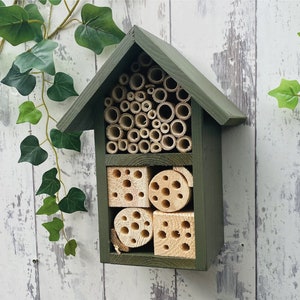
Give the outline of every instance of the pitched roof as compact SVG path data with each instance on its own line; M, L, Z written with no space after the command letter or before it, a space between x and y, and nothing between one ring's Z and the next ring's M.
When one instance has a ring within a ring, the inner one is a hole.
M172 46L146 31L136 26L134 26L124 38L115 50L66 113L58 123L57 126L61 131L73 131L94 129L94 106L97 101L104 99L117 80L122 71L134 60L141 49L145 52L186 90L199 105L221 125L237 125L245 121L246 116L229 100L185 58Z

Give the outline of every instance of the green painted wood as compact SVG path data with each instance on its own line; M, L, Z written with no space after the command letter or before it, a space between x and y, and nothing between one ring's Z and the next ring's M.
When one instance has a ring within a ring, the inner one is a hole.
M62 131L73 131L93 129L95 125L93 122L94 106L97 101L103 101L106 94L122 72L138 54L142 49L147 53L168 73L189 92L198 104L206 111L221 125L237 125L245 121L245 115L231 102L189 62L172 46L139 27L134 26L121 42L77 99L60 121L58 122L57 127Z

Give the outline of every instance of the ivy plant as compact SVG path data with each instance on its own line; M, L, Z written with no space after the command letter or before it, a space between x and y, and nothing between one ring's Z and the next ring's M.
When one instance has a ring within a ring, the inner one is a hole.
M119 43L125 34L118 28L112 17L112 10L108 7L99 7L86 2L81 9L81 20L77 20L74 16L81 0L76 0L72 7L64 0L39 0L38 4L15 1L12 5L7 6L4 2L0 0L0 54L5 56L5 42L15 46L23 44L26 50L15 57L7 74L2 78L1 83L17 90L21 96L25 96L26 100L19 106L19 113L16 124L28 123L34 126L42 126L45 133L45 138L42 142L35 136L31 134L25 137L20 143L20 163L26 162L36 166L40 165L49 159L48 153L44 148L44 143L48 143L54 155L53 167L42 175L41 184L36 191L36 195L42 195L43 200L35 214L49 216L50 220L42 225L49 234L49 241L57 241L61 238L65 239L64 251L66 255L76 255L77 241L72 237L67 236L65 229L65 214L87 211L85 206L86 196L84 192L77 187L72 187L67 191L63 178L63 173L59 163L63 158L58 150L60 148L81 152L81 132L69 133L61 132L55 127L56 121L49 108L49 101L60 102L64 101L70 97L77 96L72 75L56 71L54 60L55 50L59 44L55 39L60 31L75 28L70 23L77 22L73 37L79 46L85 47L99 55L106 46ZM50 24L54 17L52 13L53 6L63 5L66 9L67 14L60 24L53 32L49 32ZM38 100L33 101L31 95L36 89L39 94ZM49 15L45 17L41 12L45 5L48 9ZM45 122L40 122L43 118Z

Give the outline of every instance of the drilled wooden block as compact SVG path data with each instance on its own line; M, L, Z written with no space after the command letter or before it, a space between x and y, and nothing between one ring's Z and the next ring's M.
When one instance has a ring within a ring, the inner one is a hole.
M150 171L148 167L107 167L108 191L108 198L110 207L149 207L150 203L148 197L148 187L150 179Z
M156 210L153 214L154 240L154 255L175 257L190 258L195 258L195 235L194 216L194 212L184 212L166 213Z
M144 245L148 243L152 239L153 235L153 214L150 209L136 208L124 208L117 214L114 220L114 224L115 230L118 236L120 241L126 246L133 248L139 247Z

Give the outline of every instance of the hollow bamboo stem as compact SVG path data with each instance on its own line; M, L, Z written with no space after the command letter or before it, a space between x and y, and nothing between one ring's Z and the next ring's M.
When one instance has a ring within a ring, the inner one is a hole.
M162 149L166 151L169 151L175 148L176 146L176 141L175 137L171 134L165 134L167 135L163 135L160 142L161 142Z
M192 150L192 140L190 136L185 136L178 138L176 143L176 147L179 152L184 153L188 152Z
M191 116L192 112L190 104L186 103L182 102L184 103L178 103L175 107L175 114L178 119L183 120L188 120Z
M168 123L172 121L173 120L175 116L175 112L174 105L170 102L166 102L168 101L161 103L158 105L156 110L157 114L157 118L162 122Z
M119 121L120 115L120 111L117 107L113 106L108 106L104 111L104 118L107 123L112 124L117 123Z
M172 121L170 125L170 130L171 134L173 134L176 138L181 137L185 135L187 130L187 126L185 122L179 119L176 119Z
M136 73L132 74L129 81L129 85L132 90L137 91L142 89L145 85L145 76L140 73Z

